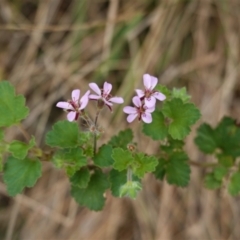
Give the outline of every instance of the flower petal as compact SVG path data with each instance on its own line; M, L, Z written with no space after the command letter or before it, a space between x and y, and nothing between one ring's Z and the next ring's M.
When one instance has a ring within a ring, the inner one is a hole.
M83 96L80 101L80 106L79 110L81 110L85 108L87 106L89 99L90 90L88 90Z
M155 98L161 101L164 101L166 98L167 97L163 94L159 92L155 92L153 95Z
M78 102L80 97L80 90L78 89L76 89L72 91L72 99L74 102Z
M149 107L145 106L145 113L151 113L155 111L155 106Z
M76 116L76 112L74 111L72 111L68 113L67 116L68 121L72 122L73 121L74 121Z
M153 76L151 76L151 90L153 90L154 89L158 82L158 78L157 78Z
M143 90L137 89L135 90L137 94L140 98L144 97L145 94Z
M110 106L114 105L112 103L108 101L104 98L102 98L102 99L106 105Z
M67 102L58 102L56 105L57 107L69 110L74 110L71 104Z
M135 106L139 107L143 106L142 105L140 98L137 96L136 96L132 98L132 102L133 102Z
M130 123L135 120L138 115L139 114L131 114L127 117L127 121Z
M90 94L89 97L89 99L96 100L100 99L101 97L101 96Z
M155 107L156 101L155 97L151 96L149 98L145 98L144 103L145 101L145 105L149 108L150 107Z
M150 113L143 113L141 116L142 120L146 123L151 123L152 121L152 117Z
M112 84L105 82L103 87L104 91L104 94L110 95L108 94L111 92L112 88Z
M148 74L144 74L143 77L143 82L146 90L147 88L147 90L151 89L151 76Z
M119 97L113 97L111 98L107 101L119 104L122 104L124 102L123 98Z
M124 112L128 114L137 114L137 109L135 107L127 106L123 108L123 112Z
M101 96L101 91L97 84L95 83L90 83L89 86L92 90L100 96Z

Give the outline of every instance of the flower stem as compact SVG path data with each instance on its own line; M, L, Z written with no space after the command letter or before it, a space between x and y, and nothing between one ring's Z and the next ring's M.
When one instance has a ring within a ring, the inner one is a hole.
M128 166L127 173L127 182L131 182L132 180L132 169L129 167Z

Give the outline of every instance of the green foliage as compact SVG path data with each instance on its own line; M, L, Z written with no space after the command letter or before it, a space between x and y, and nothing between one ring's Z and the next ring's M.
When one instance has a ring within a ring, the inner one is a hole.
M160 158L157 166L154 172L155 177L160 180L163 180L166 173L166 160L162 158Z
M154 140L162 140L166 138L168 134L168 127L166 126L165 119L163 115L160 111L156 110L157 111L153 112L152 117L153 121L149 124L144 123L143 126L143 133L148 136L152 138Z
M99 150L97 154L93 157L93 160L96 165L100 167L107 167L112 166L113 162L113 160L111 156L112 153L112 149L111 145L102 145Z
M216 178L214 175L214 173L210 173L206 175L204 179L204 184L206 188L213 189L217 189L221 187L222 181L217 179Z
M186 87L184 87L180 89L173 88L172 93L172 97L175 98L181 99L183 103L185 103L189 101L191 97L187 94Z
M114 161L113 168L119 171L120 171L127 169L134 161L134 157L133 159L132 153L127 150L124 150L120 148L116 148L114 149L113 150L112 157Z
M69 176L71 176L79 169L87 164L87 159L85 155L83 154L83 150L79 148L71 148L67 149L63 149L59 150L54 154L53 158L53 162L57 168L64 168Z
M14 157L20 159L24 159L27 155L28 151L37 143L35 143L35 139L36 138L32 137L29 143L30 144L27 144L23 142L15 140L14 141L10 143L9 148L8 147L9 152L11 152Z
M231 176L230 181L228 187L228 192L232 195L234 196L240 193L240 172L236 172Z
M215 129L211 128L212 127L207 124L203 124L198 128L197 133L197 137L195 138L195 142L201 151L202 151L209 154L210 153L217 153L219 149L221 153L221 156L231 156L235 158L236 157L240 156L240 128L236 126L234 120L228 117L224 117L219 124Z
M188 135L190 131L190 126L194 124L200 117L201 116L199 111L194 105L194 104L189 103L185 103L180 99L173 99L173 100L165 102L163 106L162 111L164 116L169 119L170 123L169 124L169 133L173 139L177 139L181 140L182 139Z
M118 197L120 197L120 190L121 186L122 186L126 183L127 175L127 171L125 170L120 172L114 169L113 168L110 172L109 176L109 180L111 185L110 188L113 196Z
M80 188L85 188L87 187L90 180L90 173L88 169L89 168L81 168L80 170L76 171L72 177L71 176L70 181L74 187L75 186L76 186Z
M164 85L158 84L157 84L155 88L155 90L160 92L164 94L166 97L166 99L170 99L172 95L171 91Z
M126 183L122 186L121 185L120 192L120 197L122 197L126 196L134 199L136 198L138 193L142 188L141 183L137 181L129 181Z
M4 168L4 173L3 177L4 181L7 186L7 190L10 196L14 196L19 193L26 187L30 187L34 186L37 180L41 175L41 163L39 160L26 158L21 160L15 158L11 156L7 159L6 165L5 163Z
M174 153L170 154L166 160L162 159L159 160L159 163L154 173L156 177L157 178L161 180L163 179L166 174L167 183L172 184L182 187L186 187L189 182L190 178L190 167L187 161L188 161L188 156L183 152L172 152Z
M105 202L105 198L103 195L105 191L109 186L109 183L106 175L102 173L103 172L99 170L95 170L94 174L91 177L87 187L85 188L80 188L74 185L72 186L71 191L71 195L75 198L76 202L83 206L85 206L92 210L98 211L102 209L104 206Z
M190 167L188 163L187 164L188 158L188 156L184 153L173 153L170 157L166 167L166 177L169 184L174 184L181 187L184 187L188 185L190 178Z
M29 112L28 108L25 105L25 100L24 96L20 95L16 96L14 88L10 83L6 81L1 81L3 82L0 82L0 117L0 127L4 126L8 127L12 125L18 124L21 120L26 118Z
M157 159L153 156L148 156L142 153L138 153L134 155L134 161L132 165L132 169L134 174L135 175L140 178L142 178L143 177L145 173L149 172L153 172L158 163Z
M127 145L131 142L132 142L133 138L133 133L131 129L127 129L123 131L120 131L118 135L111 138L111 139L108 143L108 145L110 145L114 148L120 147L119 148L127 149Z
M54 125L51 131L47 133L46 139L46 143L50 146L52 147L69 148L73 148L78 146L80 141L82 140L81 137L79 139L79 131L78 126L76 122L70 122L66 120L64 121L60 121L54 124Z
M0 129L0 141L3 141L4 139L4 133L3 129Z
M0 151L0 172L4 171L3 170L3 157Z

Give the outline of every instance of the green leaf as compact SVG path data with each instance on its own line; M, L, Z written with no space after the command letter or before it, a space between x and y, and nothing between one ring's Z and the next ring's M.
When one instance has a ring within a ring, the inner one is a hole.
M69 148L77 147L79 144L79 131L78 126L76 122L71 122L64 120L66 121L60 121L54 124L53 129L47 133L46 139L46 143L50 146L52 147Z
M24 96L20 95L16 96L14 88L10 83L6 81L1 81L3 82L0 82L0 117L0 127L4 126L7 127L14 125L20 122L21 120L26 118L29 112L28 108L25 105L25 100Z
M0 152L0 172L4 171L3 170L3 156Z
M83 153L83 150L79 148L71 148L67 149L63 149L59 150L55 153L53 157L53 161L56 167L59 168L64 168L69 176L71 176L78 170L83 166L87 165L87 159Z
M223 154L217 154L216 156L218 160L221 165L227 168L230 167L234 165L234 158L231 156L226 156Z
M111 184L111 186L110 188L113 196L118 197L120 197L120 190L121 186L122 186L126 183L127 179L127 171L122 171L120 172L114 169L113 168L110 172L109 176L109 180Z
M4 133L3 129L0 129L0 141L4 140Z
M114 162L111 156L112 152L112 148L111 145L102 145L99 150L97 154L93 157L93 160L96 165L100 167L107 167L112 166L113 162Z
M125 170L126 169L134 162L134 158L132 157L132 153L127 150L124 150L120 148L114 148L112 152L112 157L114 161L113 168L119 171Z
M235 196L235 195L239 194L240 190L240 172L236 172L231 176L230 181L228 187L228 191L231 195Z
M169 156L168 163L167 161L166 168L166 177L169 184L174 184L178 186L183 187L187 186L188 183L190 179L190 168L188 162L187 164L188 158L188 157L185 153L181 152L176 152Z
M205 152L206 153L213 153L217 147L217 143L215 141L214 130L209 125L204 123L198 128L197 133L197 137L195 138L195 142L201 151Z
M177 139L180 140L187 136L189 134L190 130L190 126L194 124L200 117L201 116L199 110L193 105L195 104L187 103L183 103L182 100L178 99L172 99L174 100L164 102L164 104L162 109L163 115L169 119L170 119L169 130L168 130L173 139Z
M155 171L155 169L158 163L157 159L153 156L147 156L142 153L136 153L134 157L133 172L137 177L142 178L146 172L151 172Z
M141 183L137 181L129 181L126 183L122 186L121 185L120 192L120 197L124 197L126 196L131 198L134 199L136 198L138 193L142 188Z
M202 124L199 128L197 132L198 132L198 134L195 140L196 143L200 150L201 150L206 153L215 153L220 152L222 156L231 156L235 158L236 157L240 156L240 128L236 125L234 120L228 117L224 117L219 124L215 129L211 128L208 124Z
M222 180L225 175L226 177L226 175L228 172L228 168L227 168L223 166L217 166L215 169L214 167L213 174L215 178L216 179L220 181Z
M71 182L73 186L76 186L80 188L85 188L87 187L90 180L90 173L88 169L86 168L81 168L80 170L76 171L74 175L70 178L70 182Z
M165 120L163 114L159 111L156 110L152 115L152 117L153 121L149 124L144 123L143 126L143 133L148 136L152 138L154 140L162 140L166 138L168 134L168 128L165 123Z
M221 187L222 181L215 178L214 173L210 173L206 175L204 179L204 184L206 188L211 189L217 189Z
M98 211L103 209L105 203L105 199L103 195L105 191L109 186L108 179L107 181L107 176L100 171L101 170L96 170L94 174L92 175L89 183L88 184L87 188L80 188L76 186L73 185L71 189L71 195L75 198L76 202L83 206L85 206L92 210Z
M27 144L23 142L16 140L10 143L9 148L8 147L9 152L11 152L14 157L20 159L24 159L27 155L28 151L37 143L35 143L35 139L36 138L32 137L29 143L30 144Z
M179 151L183 152L184 141L180 140L178 140L172 139L169 135L168 139L168 143L167 141L166 145L161 145L161 149L164 153L165 152L169 154L173 154L171 153L178 151L179 153Z
M166 163L167 163L165 159L161 158L161 160L160 158L157 166L153 174L154 174L157 179L162 180L163 180L164 177L166 173Z
M165 85L157 84L155 88L155 90L160 92L164 94L166 97L166 99L169 99L171 96L172 95L170 91Z
M114 169L113 168L110 172L109 176L109 180L111 185L110 188L113 196L118 197L120 197L120 190L123 185L126 184L127 180L127 170L124 170L120 172ZM135 181L139 182L140 180L139 178L133 175L132 176L133 181Z
M131 129L127 129L123 131L120 131L118 135L117 136L113 136L109 142L108 141L108 145L110 145L114 148L120 147L119 148L127 149L127 145L132 142L133 138L133 133Z
M7 186L7 190L10 196L14 196L19 193L26 187L30 187L34 186L37 180L41 175L41 162L38 160L34 160L27 158L20 160L10 156L7 160L6 164L4 166L4 173L3 177L4 181Z
M172 97L174 98L178 98L182 100L184 104L185 103L189 101L191 97L188 95L185 87L184 87L180 89L173 88L172 93Z

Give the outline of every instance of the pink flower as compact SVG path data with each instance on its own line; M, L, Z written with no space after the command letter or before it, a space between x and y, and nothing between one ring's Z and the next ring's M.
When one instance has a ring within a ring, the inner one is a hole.
M123 111L129 115L127 118L127 120L129 123L133 121L137 116L139 121L140 120L142 119L145 123L150 123L152 122L152 118L151 113L155 110L155 106L149 107L148 107L142 103L141 99L137 96L135 96L134 98L133 96L132 102L134 103L135 107L127 106L123 108Z
M111 105L112 107L113 103L121 104L124 102L123 98L119 97L112 97L112 95L110 93L112 89L112 84L105 82L103 88L104 89L100 89L96 83L90 83L89 86L97 95L92 94L90 95L89 96L90 99L95 100L99 100L101 99L108 108L112 111Z
M163 101L166 99L166 96L160 92L159 92L155 90L154 89L157 84L158 80L157 78L152 76L148 74L144 74L143 77L143 81L145 89L144 91L139 89L136 89L136 92L140 99L145 101L145 105L149 107L155 106L156 102L156 99Z
M64 109L68 112L67 117L68 121L72 122L73 121L75 120L76 121L81 113L82 110L87 106L89 99L90 90L89 90L83 95L81 99L80 98L80 90L76 89L72 91L72 100L66 101L68 102L58 102L56 106Z

